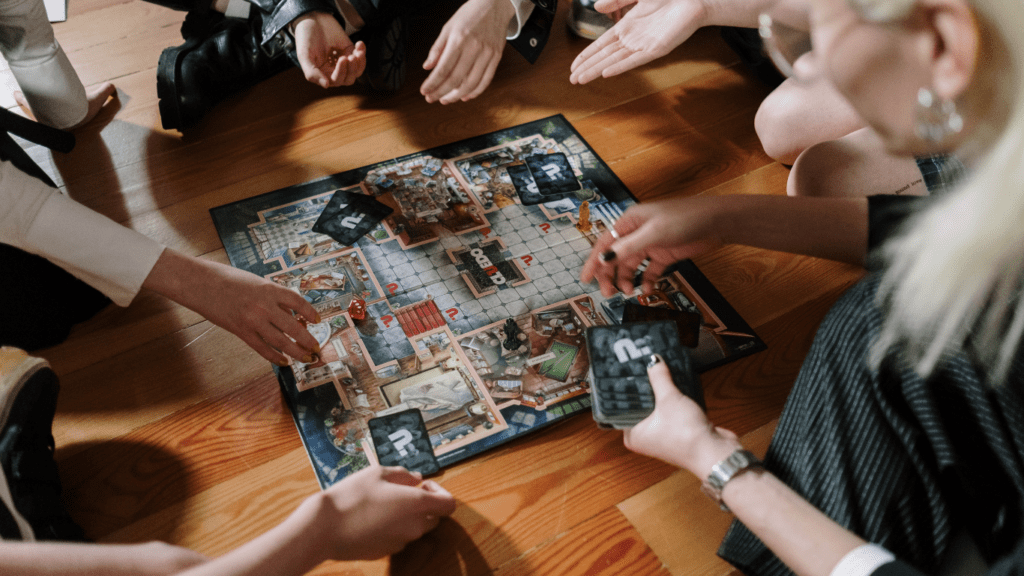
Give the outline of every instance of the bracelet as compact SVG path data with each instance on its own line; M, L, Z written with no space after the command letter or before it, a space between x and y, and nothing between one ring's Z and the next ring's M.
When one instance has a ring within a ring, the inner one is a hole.
M723 511L729 512L730 510L722 499L722 492L726 484L741 473L754 468L762 468L763 464L755 455L740 447L725 459L714 465L708 477L701 485L701 490L718 504Z

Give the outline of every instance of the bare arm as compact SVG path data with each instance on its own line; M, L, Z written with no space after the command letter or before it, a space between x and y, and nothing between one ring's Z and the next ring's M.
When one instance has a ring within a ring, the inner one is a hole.
M823 514L771 474L764 471L749 471L734 477L724 488L722 498L739 520L764 542L777 556L799 576L827 576L845 555L866 542ZM625 444L631 450L657 458L686 469L701 479L707 478L713 466L741 446L734 433L711 425L699 406L679 392L672 383L670 372L663 361L648 369L656 400L654 413L635 427L624 433Z
M867 252L867 200L863 198L821 198L754 195L681 197L633 206L614 224L619 240L607 233L598 240L582 270L581 277L584 281L597 280L605 296L611 296L619 289L631 293L634 272L643 260L648 259L650 264L643 276L645 289L650 289L666 268L679 261L701 254L725 244L739 244L836 260L863 265ZM603 261L600 255L614 252L614 259Z

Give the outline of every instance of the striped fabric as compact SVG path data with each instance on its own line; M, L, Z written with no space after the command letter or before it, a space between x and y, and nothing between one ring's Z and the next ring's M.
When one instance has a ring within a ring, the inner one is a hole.
M971 534L988 562L1012 551L1022 534L1021 494L1024 489L1024 404L1020 391L1023 362L1017 361L1005 386L989 387L966 353L947 358L927 382L905 366L894 352L878 371L867 368L866 355L881 326L882 316L873 303L879 280L871 275L842 296L823 322L787 402L765 460L768 469L836 521L870 541L890 549L900 559L925 572L933 571L941 560L954 533L961 525ZM734 521L719 550L720 555L748 575L792 574L743 524Z

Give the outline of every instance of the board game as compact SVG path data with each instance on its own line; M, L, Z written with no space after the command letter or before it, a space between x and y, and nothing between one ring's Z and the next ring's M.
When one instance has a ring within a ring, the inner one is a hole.
M653 294L621 294L603 299L596 284L583 284L578 276L593 244L636 200L561 114L271 192L210 210L231 264L298 291L320 312L322 322L307 326L323 350L309 365L296 361L278 371L278 379L322 488L372 463L398 461L412 453L432 472L581 412L591 412L588 356L584 333L588 327L621 323L627 306L682 311L699 320L686 346L698 372L765 348L761 340L690 261L680 263L658 283Z

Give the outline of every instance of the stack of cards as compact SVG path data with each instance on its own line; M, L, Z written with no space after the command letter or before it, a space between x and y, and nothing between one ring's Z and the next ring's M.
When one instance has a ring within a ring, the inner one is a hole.
M439 472L439 465L432 448L429 435L421 413L418 409L414 408L370 419L368 425L374 447L379 463L383 466L402 466L411 471L419 472L426 476Z
M647 365L652 354L660 354L668 366L677 389L704 407L703 392L688 354L682 347L675 322L670 319L650 322L636 322L613 326L597 326L589 328L586 334L591 366L590 374L593 415L599 426L620 429L632 427L651 414L655 406L654 394L647 376Z

